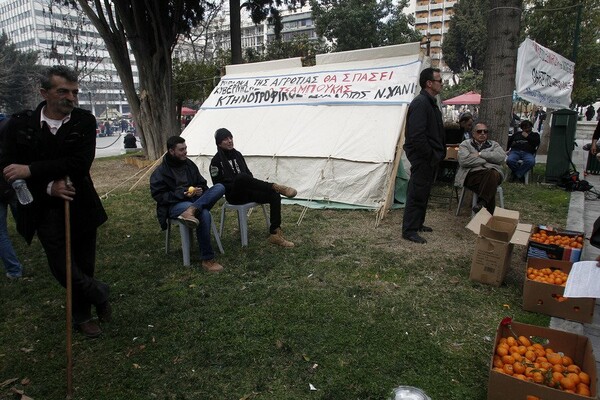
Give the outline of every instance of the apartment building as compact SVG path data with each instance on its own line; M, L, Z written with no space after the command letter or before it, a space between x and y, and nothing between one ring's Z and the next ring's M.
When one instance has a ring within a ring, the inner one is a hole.
M450 18L454 13L454 7L457 1L439 0L416 0L415 11L415 28L424 36L429 38L430 42L430 53L433 66L442 69L443 72L449 72L449 70L443 61L443 56L441 46L445 35L448 31Z
M108 108L121 114L129 112L129 108L117 73L102 39L95 28L83 13L66 6L61 6L49 0L0 0L0 31L5 32L19 51L39 51L38 59L40 64L46 66L61 64L68 65L80 71L80 92L79 101L80 107L91 110L95 115L101 115ZM133 58L134 76L137 81L137 71Z

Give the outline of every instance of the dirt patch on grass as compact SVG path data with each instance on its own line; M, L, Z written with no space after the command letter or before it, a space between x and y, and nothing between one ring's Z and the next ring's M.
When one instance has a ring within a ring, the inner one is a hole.
M148 186L150 174L148 171L149 167L143 168L139 168L126 162L126 156L118 157L99 158L95 159L91 169L91 174L96 190L100 196L115 189L121 190L128 190L137 182L141 179L138 185L142 187Z

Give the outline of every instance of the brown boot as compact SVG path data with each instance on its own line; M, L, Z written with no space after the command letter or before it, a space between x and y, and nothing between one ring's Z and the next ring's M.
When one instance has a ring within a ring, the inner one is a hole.
M178 219L185 225L189 228L194 229L199 225L199 221L195 216L195 214L197 210L197 208L193 206L189 206L183 213L178 216Z
M272 187L274 191L286 197L291 198L295 197L297 194L297 190L293 188L282 185L281 185L274 183Z
M281 228L277 228L276 233L270 235L268 239L268 243L275 244L280 246L289 248L294 247L294 243L285 239L283 236L283 232L282 232Z
M223 266L218 263L213 259L209 260L203 260L201 264L204 271L211 273L216 273L221 272L224 268Z

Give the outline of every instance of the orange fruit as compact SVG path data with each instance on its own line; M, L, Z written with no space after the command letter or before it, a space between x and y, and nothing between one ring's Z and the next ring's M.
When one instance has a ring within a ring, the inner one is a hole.
M526 400L540 400L540 398L536 396L530 395L529 394L526 398Z
M518 341L521 345L526 347L531 345L531 343L529 339L527 337L523 336L519 336Z
M556 353L551 353L547 355L548 362L554 365L557 364L561 364L562 366L562 357L560 354Z
M536 353L533 351L530 350L526 352L525 357L530 361L535 361L537 357Z
M511 364L504 364L504 366L502 368L507 375L513 375L514 373L513 365Z
M566 376L571 379L574 383L576 385L578 385L581 381L579 375L580 374L572 373L568 373Z
M576 388L576 385L571 378L567 377L563 377L560 382L561 388L564 390L568 390L568 389L572 390Z
M497 351L496 349L496 354L500 356L504 356L508 355L508 348L504 346L498 346Z
M536 372L534 372L532 377L534 382L539 383L543 383L544 381L544 377L542 373L538 371ZM574 388L574 385L573 386Z
M513 365L513 370L515 374L524 374L526 369L526 368L522 363L517 361Z
M557 365L553 365L552 368L553 372L557 372L562 374L566 369L562 364L555 364Z
M586 385L589 385L590 383L590 377L587 373L583 372L580 372L579 374L580 382Z
M573 361L571 357L565 355L564 357L563 355L563 366L567 367L572 364L573 364Z
M514 364L515 360L513 356L510 355L506 355L501 357L502 361L504 364L510 364L510 365Z
M577 385L576 392L578 394L587 396L591 396L591 392L589 386L585 384L581 383Z
M567 372L572 372L578 374L581 372L581 371L580 367L574 364L572 364L567 366Z
M507 337L507 344L510 346L508 347L513 346L518 345L518 344L515 338L511 336Z

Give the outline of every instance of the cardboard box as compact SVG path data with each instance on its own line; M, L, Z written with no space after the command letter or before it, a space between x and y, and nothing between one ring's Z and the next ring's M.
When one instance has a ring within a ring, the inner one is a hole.
M593 397L572 394L543 385L518 379L492 370L493 362L493 353L490 361L487 400L526 399L528 395L536 396L543 400L586 400L595 399L597 395L597 380L596 363L591 343L587 337L567 332L518 323L513 321L511 325L514 332L518 335L522 335L529 338L533 337L548 340L543 345L571 357L582 370L590 375L590 390ZM510 336L508 328L499 324L494 345L495 350L500 338Z
M549 244L544 244L536 242L530 240L528 246L527 255L531 258L541 258L576 262L580 260L583 248L579 249L573 249L571 248L567 249L557 245ZM532 233L536 233L543 229L547 232L549 236L558 234L571 237L584 236L583 232L564 230L558 230L551 227L541 225L536 227L535 227Z
M596 298L570 298L566 299L563 297L565 288L562 286L538 282L531 280L526 277L524 282L523 299L523 310L532 311L583 323L588 323L592 322ZM531 267L537 269L547 268L558 269L568 274L574 264L569 261L529 258L527 264L527 268Z
M446 160L450 159L454 160L458 159L458 154L459 144L449 144L451 145L446 145L446 156L445 158Z
M508 210L496 207L493 216L484 208L477 213L466 227L477 235L469 279L494 286L501 286L509 267L511 260L513 245L527 245L532 225L519 223L519 215L517 211Z

